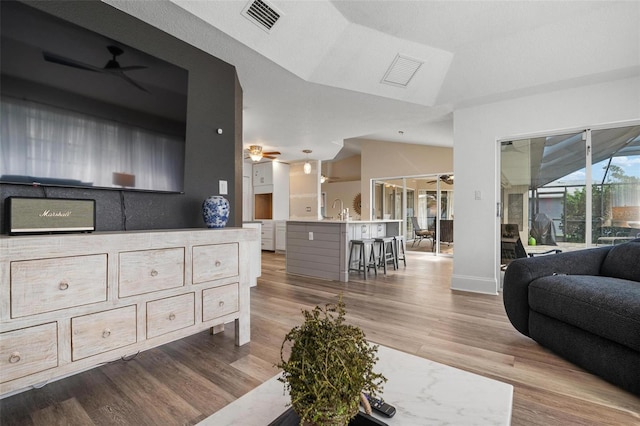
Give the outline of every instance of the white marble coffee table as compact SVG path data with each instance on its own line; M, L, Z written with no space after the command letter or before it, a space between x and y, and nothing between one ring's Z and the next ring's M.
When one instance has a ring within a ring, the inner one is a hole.
M396 415L390 419L374 414L374 416L391 425L414 426L437 425L510 425L512 406L513 389L511 385L470 373L386 347L380 346L378 352L379 359L375 371L383 374L389 380L384 386L383 398L397 409ZM286 410L289 396L283 393L284 385L277 380L277 375L201 422L201 426L266 426Z

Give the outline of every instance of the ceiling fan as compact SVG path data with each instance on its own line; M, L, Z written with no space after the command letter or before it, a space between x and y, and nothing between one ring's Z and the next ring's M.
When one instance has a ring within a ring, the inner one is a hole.
M449 175L445 174L443 175L439 175L438 177L440 180L441 181L447 184L452 185L454 184L454 175ZM432 179L434 180L427 181L427 183L432 183L436 182L436 179Z
M454 183L454 176L452 175L441 175L440 178L441 181L450 185L453 185Z
M110 45L106 47L113 57L109 60L104 67L98 67L49 52L43 51L43 56L46 61L83 70L113 75L123 79L140 90L147 92L149 92L146 88L128 76L124 71L132 71L148 68L145 66L136 65L123 67L118 63L116 58L124 53L123 49L114 45Z
M257 162L263 159L263 158L272 159L272 160L276 158L275 156L282 154L277 151L263 151L262 146L258 145L251 145L247 150L249 155L245 159L250 158L252 161Z

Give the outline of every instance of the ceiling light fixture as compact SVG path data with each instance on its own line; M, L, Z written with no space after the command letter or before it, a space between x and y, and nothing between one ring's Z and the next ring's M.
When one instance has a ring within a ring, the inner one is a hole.
M248 150L249 151L249 155L252 161L257 162L261 160L263 156L262 153L262 146L256 145L251 145Z
M307 155L307 160L306 160L304 165L303 168L305 174L310 174L312 169L312 167L308 159L308 153L309 155L312 151L308 149L304 149L306 150L301 151Z
M327 182L328 177L323 174L321 174L321 176L320 181L322 185L324 183Z

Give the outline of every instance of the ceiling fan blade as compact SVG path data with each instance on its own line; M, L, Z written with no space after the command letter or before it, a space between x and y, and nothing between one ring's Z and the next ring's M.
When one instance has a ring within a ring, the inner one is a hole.
M150 93L147 89L125 74L121 72L114 73L114 74L122 78L126 81L140 90L144 91L145 92Z
M122 71L132 71L137 70L146 69L149 67L143 66L126 66L124 67L120 67L119 70Z
M263 152L263 155L281 155L281 153L277 151L272 151L268 152Z
M76 68L89 71L96 72L105 72L102 68L97 67L87 64L68 58L49 52L43 52L43 56L46 61L62 65Z
M46 61L83 70L114 75L123 79L135 87L142 91L149 93L147 89L124 73L123 71L131 71L135 70L146 69L146 66L134 66L120 67L115 57L123 52L120 50L111 51L116 48L110 45L110 52L114 54L114 58L108 62L104 68L97 67L69 58L49 52L44 51L43 56Z

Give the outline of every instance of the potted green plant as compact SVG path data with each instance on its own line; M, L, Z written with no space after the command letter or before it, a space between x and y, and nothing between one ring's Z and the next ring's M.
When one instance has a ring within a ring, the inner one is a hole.
M291 405L300 418L300 424L345 426L357 413L362 391L374 396L382 390L382 385L387 378L373 371L377 358L378 346L369 344L360 328L345 323L345 305L341 296L337 304L328 304L323 308L317 306L311 311L303 310L304 322L289 331L282 342L280 354L282 360L278 365L283 371L279 380L284 383L291 396ZM291 346L289 359L285 362L284 357L285 348Z

